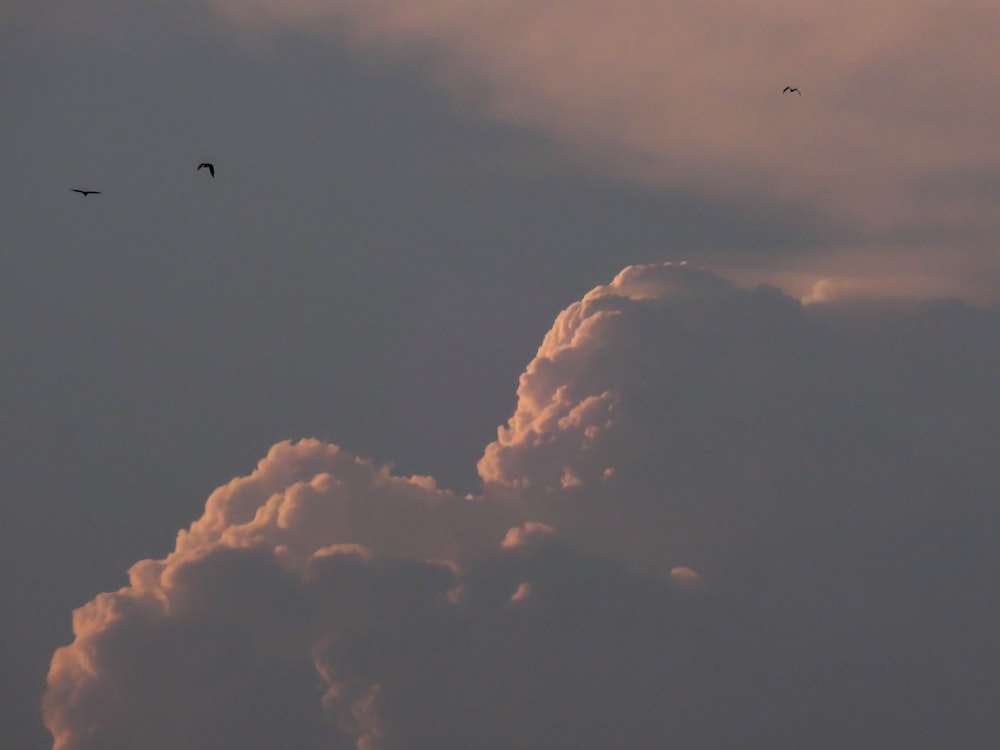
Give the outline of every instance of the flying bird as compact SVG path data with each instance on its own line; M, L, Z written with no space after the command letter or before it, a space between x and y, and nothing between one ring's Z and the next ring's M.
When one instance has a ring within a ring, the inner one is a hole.
M71 189L71 191L81 194L85 197L91 194L100 194L102 191L75 189Z
M795 87L787 86L783 89L783 93L797 93L801 97L801 91Z
M203 168L207 168L209 171L213 179L215 175L215 169L213 163L204 162L198 165L197 170L201 170Z

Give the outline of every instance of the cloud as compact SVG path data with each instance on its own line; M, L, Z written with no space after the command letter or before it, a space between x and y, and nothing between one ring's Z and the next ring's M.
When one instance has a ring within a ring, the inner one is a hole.
M984 30L1000 21L995 4L980 0L956 6L943 1L825 4L786 1L736 7L718 0L681 4L634 0L617 3L499 0L471 4L452 0L294 0L290 2L214 0L220 14L244 27L282 26L328 32L364 50L395 59L420 60L457 99L490 116L546 131L567 149L604 170L651 183L749 202L772 200L882 229L924 227L958 232L997 226L990 212L1000 161L990 156L1000 105L981 93L998 84L1000 53ZM781 96L785 85L800 86L803 96Z
M679 566L671 569L670 574L670 578L674 581L683 586L696 586L701 584L701 578L697 572L690 568L685 566Z
M1000 448L1000 437L992 426L999 415L993 384L1000 373L1000 356L991 341L1000 340L1000 314L952 302L901 304L855 298L805 305L772 287L741 288L703 270L671 264L626 268L611 284L596 288L561 313L520 380L517 410L478 463L488 493L503 497L571 538L578 528L592 544L615 545L615 554L645 557L669 568L693 560L696 570L722 563L720 558L706 559L707 550L729 550L771 527L785 528L800 523L851 523L851 517L869 517L874 502L888 518L914 519L956 492L984 508L989 487L1000 481L993 457ZM563 479L568 473L579 480L567 488ZM664 548L679 556L664 560Z
M488 510L437 486L432 477L398 477L389 465L375 465L331 444L315 440L277 443L249 477L237 478L214 492L207 500L205 513L189 529L179 532L175 555L186 556L216 545L243 547L264 543L278 547L295 560L333 544L361 544L378 552L416 557L462 557L464 543L467 548L481 541L480 518L489 515ZM144 566L132 571L134 580L143 578L148 572Z
M133 565L129 587L99 596L74 614L74 641L54 654L43 711L59 750L189 747L408 748L592 748L609 746L938 748L984 746L999 728L988 684L1000 661L995 625L1000 613L996 590L1000 425L1000 313L950 301L904 305L854 297L804 304L772 287L742 288L704 269L668 264L630 267L561 312L520 380L517 410L480 459L483 491L464 499L423 477L406 477L316 439L277 444L252 473L216 490L169 556Z
M559 548L508 549L467 567L381 556L355 549L315 555L294 567L273 550L260 546L252 548L216 548L197 559L174 563L156 597L143 598L128 590L102 596L78 612L74 645L55 654L45 713L60 748L190 747L198 750L230 743L253 749L289 744L302 748L533 747L541 739L560 749L631 733L639 721L646 738L663 740L671 733L671 708L644 718L654 697L644 687L677 664L697 637L690 613L676 617L679 596L655 582L638 580L615 565L578 558ZM648 626L662 616L683 648ZM618 684L623 673L642 681L633 686ZM460 584L462 597L447 595Z
M501 544L501 548L508 549L527 547L543 544L555 534L555 529L548 525L536 522L529 522L521 526L511 528L505 536Z
M682 266L669 265L645 268L631 267L620 273L610 285L596 288L561 313L520 380L517 409L507 426L500 429L498 440L488 446L478 468L483 481L513 488L541 487L548 490L566 486L565 475L575 477L572 486L612 476L615 467L600 460L605 442L621 400L621 389L612 386L612 382L632 375L634 362L622 360L622 368L610 363L611 372L604 371L595 363L616 360L623 349L647 346L648 341L636 341L635 322L645 308L657 308L662 300L681 302L694 296L699 301L732 292L732 286L713 275Z

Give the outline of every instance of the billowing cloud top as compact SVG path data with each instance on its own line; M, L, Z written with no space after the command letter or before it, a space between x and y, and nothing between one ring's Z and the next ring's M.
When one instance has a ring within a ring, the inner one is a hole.
M988 678L1000 667L996 590L1000 425L1000 313L948 302L904 306L860 301L803 305L772 287L743 289L705 270L670 264L629 268L561 313L520 382L518 409L480 461L484 492L470 500L316 440L276 444L252 474L218 489L168 557L133 565L129 587L99 596L74 614L74 641L54 654L43 711L58 750L207 748L518 749L624 746L882 748L985 747L1000 730Z
M479 462L479 471L489 490L572 536L578 529L593 546L653 562L664 575L674 565L697 561L696 568L719 565L718 546L733 554L756 535L823 520L848 524L876 497L885 521L906 522L952 495L957 482L983 505L1000 478L996 460L1000 446L994 385L1000 363L1000 321L996 310L984 312L954 302L896 305L860 300L804 305L769 285L746 290L710 273L681 264L631 267L562 312L520 380L518 408Z
M580 485L584 479L609 479L614 476L615 465L602 465L600 458L609 455L607 450L594 449L612 425L614 413L620 401L623 381L636 371L636 348L648 349L650 342L634 338L638 319L665 305L683 305L693 298L699 306L714 297L731 295L735 288L711 274L679 265L625 268L608 286L597 287L560 314L520 381L518 407L508 426L500 429L498 441L488 446L478 468L483 480L513 487L569 488Z

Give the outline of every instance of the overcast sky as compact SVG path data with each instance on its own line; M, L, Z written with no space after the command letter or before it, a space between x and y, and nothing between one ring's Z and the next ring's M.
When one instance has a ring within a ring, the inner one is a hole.
M4 566L0 746L68 750L188 748L596 748L611 745L704 748L982 748L1000 732L993 704L999 660L996 533L1000 528L1000 252L1000 156L995 149L1000 63L995 2L776 3L738 10L725 3L387 0L12 1L0 5L0 372Z

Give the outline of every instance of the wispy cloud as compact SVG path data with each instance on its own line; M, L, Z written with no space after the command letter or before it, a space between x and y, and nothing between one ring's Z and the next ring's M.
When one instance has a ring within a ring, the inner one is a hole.
M960 183L964 199L984 177L991 185L1000 171L1000 158L990 156L1000 105L984 93L999 81L1000 55L988 32L1000 19L996 5L979 0L957 6L940 1L829 4L783 1L742 7L722 2L676 3L630 0L620 3L490 0L474 4L449 0L398 1L296 0L289 2L214 0L221 14L245 24L283 24L307 30L325 29L368 50L430 61L433 74L464 102L495 117L548 130L578 155L616 173L673 187L751 199L773 199L862 221L868 227L932 226L955 227L994 221L973 202L929 193L921 186ZM781 95L786 84L801 88L802 97Z

